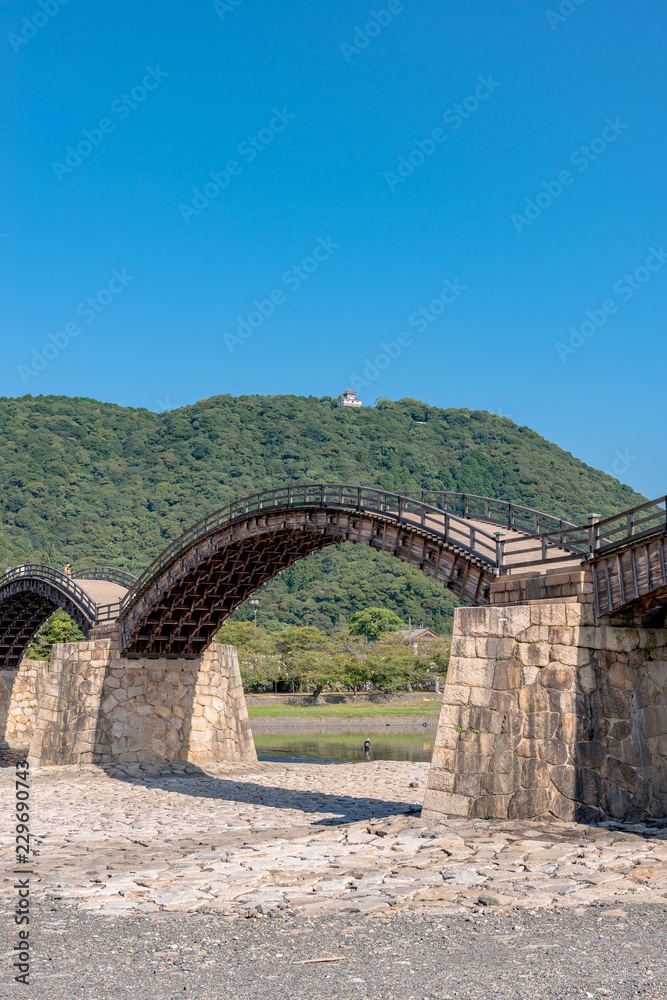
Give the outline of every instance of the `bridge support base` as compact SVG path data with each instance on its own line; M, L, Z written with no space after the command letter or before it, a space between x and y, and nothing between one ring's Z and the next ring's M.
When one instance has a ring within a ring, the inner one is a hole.
M116 641L109 639L96 640L54 646L50 668L42 682L38 710L33 726L29 757L33 764L57 764L190 761L195 762L256 760L235 648L215 643L198 659L121 659Z
M519 819L549 816L586 822L667 816L667 629L596 626L592 604L541 600L526 604L456 609L452 653L422 815L430 819L452 816Z
M15 748L24 748L29 745L32 735L42 687L48 671L48 662L24 658L17 669L0 669L0 746Z

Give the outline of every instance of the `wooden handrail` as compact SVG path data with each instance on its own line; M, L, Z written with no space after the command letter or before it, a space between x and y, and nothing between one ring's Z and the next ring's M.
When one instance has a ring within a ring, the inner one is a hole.
M52 584L62 593L68 596L86 616L91 623L95 623L97 616L97 606L87 593L76 583L72 577L46 564L23 564L6 571L0 578L0 587L15 582L28 579L48 582Z
M482 529L476 529L474 536L476 547L474 551L463 540L470 537L470 527L463 518L405 494L397 494L370 487L325 483L290 486L281 490L273 489L233 502L202 519L176 539L153 561L135 582L121 601L122 610L126 609L138 594L148 587L155 576L163 570L191 546L194 540L202 538L224 526L259 512L268 513L278 510L311 508L336 507L372 512L410 524L407 514L415 514L419 518L414 527L421 527L422 521L444 518L444 531L440 532L432 523L425 530L447 539L452 533L452 524L459 527L462 538L455 543L491 568L496 566L496 538Z
M129 589L136 582L137 578L135 575L128 572L110 567L98 566L93 566L78 570L74 578L81 580L97 580L117 583Z

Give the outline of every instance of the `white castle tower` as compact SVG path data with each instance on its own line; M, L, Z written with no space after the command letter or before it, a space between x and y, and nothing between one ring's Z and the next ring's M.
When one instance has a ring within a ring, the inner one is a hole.
M337 403L337 407L361 407L363 404L363 400L358 399L356 392L353 391L346 388L344 392L339 399Z

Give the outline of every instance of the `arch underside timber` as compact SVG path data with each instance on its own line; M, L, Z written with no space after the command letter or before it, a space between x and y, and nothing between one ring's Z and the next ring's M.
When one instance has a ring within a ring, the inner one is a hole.
M7 669L17 668L28 646L41 627L55 610L62 609L73 619L87 637L92 623L91 619L70 596L48 581L37 578L27 578L12 582L0 587L0 665Z
M119 621L121 652L124 657L198 657L210 643L222 622L256 590L282 570L316 550L346 541L367 544L380 551L385 551L417 567L443 584L468 604L488 604L488 590L494 574L492 565L477 555L445 539L442 533L417 524L402 522L381 513L308 507L252 515L225 525L197 541L160 572L124 608Z

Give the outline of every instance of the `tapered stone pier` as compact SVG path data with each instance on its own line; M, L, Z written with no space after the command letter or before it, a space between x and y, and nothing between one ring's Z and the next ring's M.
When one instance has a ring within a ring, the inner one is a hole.
M429 819L451 816L521 819L551 815L566 820L593 821L667 816L667 628L627 628L595 620L590 573L577 570L561 576L502 578L492 585L491 606L456 609L452 653L422 815Z
M198 659L121 659L116 640L104 638L55 646L49 666L25 659L12 680L5 678L5 742L11 745L30 744L29 758L33 764L56 764L188 761L198 763L209 761L246 761L256 759L235 648L215 643Z

